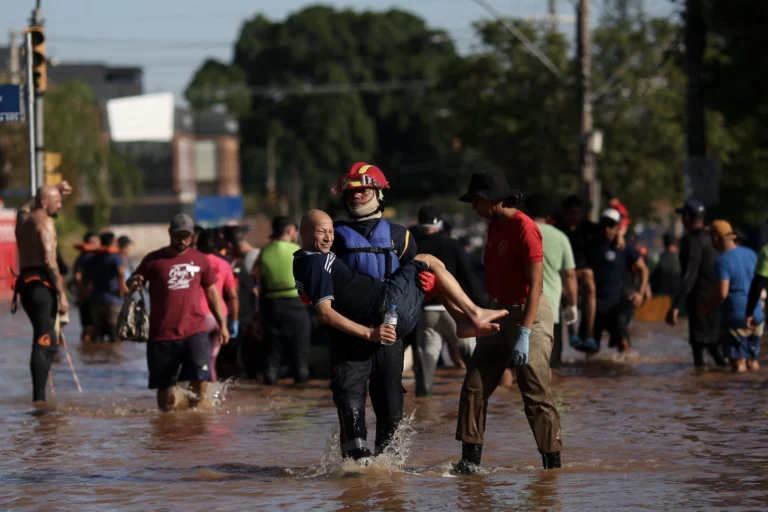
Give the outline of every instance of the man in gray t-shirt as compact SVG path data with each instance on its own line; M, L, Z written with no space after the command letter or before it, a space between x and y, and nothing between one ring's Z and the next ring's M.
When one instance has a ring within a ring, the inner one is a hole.
M220 362L225 349L230 352L224 359L229 362L234 363L236 373L241 374L245 372L250 376L254 376L261 370L262 356L258 355L258 344L254 338L253 327L253 319L258 307L258 300L254 288L254 281L251 274L255 262L260 254L260 250L253 247L245 240L245 230L239 226L228 226L225 230L225 240L235 261L233 268L238 284L238 296L240 305L239 314L239 330L237 338L232 340L228 347L224 347L219 357Z
M243 255L239 266L240 270L238 278L238 290L241 306L239 316L240 324L243 328L252 326L254 313L257 309L258 303L257 297L254 290L255 284L252 274L253 268L261 250L252 248Z

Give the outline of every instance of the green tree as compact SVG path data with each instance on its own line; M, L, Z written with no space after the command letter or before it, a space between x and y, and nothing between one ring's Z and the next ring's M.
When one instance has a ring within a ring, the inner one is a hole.
M441 97L428 88L439 79L442 65L456 54L453 45L443 32L430 29L423 20L407 12L393 10L381 13L338 10L323 6L314 6L295 13L282 22L274 22L259 14L242 24L231 65L209 62L203 65L193 79L187 91L188 100L197 108L209 107L221 100L233 111L241 115L242 174L245 189L262 191L266 173L266 144L271 137L275 140L280 183L288 179L290 169L300 169L307 191L325 199L334 181L356 161L363 160L374 162L384 169L394 187L393 197L423 197L423 190L413 186L412 176L425 166L439 168L448 152L452 136L441 129L437 113L441 106ZM227 92L242 91L243 78L251 97L247 110ZM218 90L217 97L198 101L203 90L210 95L210 90ZM349 87L330 87L348 83Z
M594 106L595 126L604 132L604 150L598 160L598 175L604 186L616 191L635 216L647 218L653 211L653 202L660 200L676 202L682 199L683 169L685 158L685 78L676 62L680 55L681 26L665 19L648 19L639 1L620 0L616 2L608 2L599 26L593 33L593 74L597 96Z
M548 70L515 39L499 21L486 21L474 25L483 43L483 51L464 57L457 57L447 66L441 88L448 98L451 114L448 122L459 134L465 148L478 150L492 164L505 170L511 185L527 192L545 191L555 195L562 195L575 189L577 182L578 109L574 88L563 82ZM563 35L529 23L513 21L526 37L539 47L559 69L563 70L569 81L573 81L573 69L568 57L568 43Z
M237 66L223 63L213 59L207 59L198 69L185 92L185 97L193 109L203 110L215 107L223 104L229 112L238 115L244 115L248 113L250 106L250 94L246 80L246 74Z
M768 10L763 2L740 0L721 2L705 0L703 4L705 21L708 29L705 63L704 87L706 95L708 140L711 147L713 139L721 141L720 148L709 148L709 153L721 162L721 202L714 212L738 223L764 224L767 204L768 182L765 175L768 164L768 132L765 128L768 123L768 94L765 83L768 73L768 66L762 50L768 46Z
M141 189L140 175L129 161L112 148L103 130L102 111L98 108L93 92L89 86L82 82L68 82L51 87L46 94L44 135L46 151L61 153L62 158L59 170L65 179L73 185L74 190L73 199L65 202L65 210L72 211L78 204L81 191L78 184L86 184L94 201L94 227L99 227L109 222L113 191L130 201ZM12 181L20 188L29 188L28 146L26 125L6 125L0 134L5 140L5 147L10 149L7 157L12 171Z

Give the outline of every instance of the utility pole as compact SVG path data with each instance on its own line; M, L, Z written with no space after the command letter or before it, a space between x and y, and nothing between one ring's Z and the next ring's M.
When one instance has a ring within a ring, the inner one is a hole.
M45 85L42 87L35 87L35 104L36 144L36 161L37 181L39 185L45 184L44 165L44 93ZM43 27L43 21L41 15L40 0L36 0L36 7L32 12L32 16L30 20L30 27ZM43 77L44 84L48 77ZM45 68L45 61L41 65ZM42 58L45 59L45 54Z
M556 32L558 28L557 7L557 0L548 0L549 8L548 8L551 25L552 32Z
M10 78L10 83L14 85L20 84L20 69L19 48L17 42L17 34L13 31L9 31L9 38L10 60L9 64Z
M703 57L705 49L707 28L703 17L701 0L686 0L686 22L685 35L687 54L687 72L688 76L687 93L687 152L689 158L706 156L707 150L706 126L704 112L704 97L701 79L703 64Z
M593 129L591 78L591 51L589 27L589 0L579 0L577 10L577 50L579 70L579 98L581 109L580 138L580 155L581 195L587 204L591 204L590 218L596 222L599 209L599 193L596 181L596 158L590 145Z

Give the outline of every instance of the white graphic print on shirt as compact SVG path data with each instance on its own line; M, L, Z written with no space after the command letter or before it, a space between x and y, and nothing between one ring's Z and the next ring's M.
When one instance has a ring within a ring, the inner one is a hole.
M173 265L169 270L168 289L173 290L187 289L197 273L201 271L201 267L197 266L192 262L188 263L185 263Z

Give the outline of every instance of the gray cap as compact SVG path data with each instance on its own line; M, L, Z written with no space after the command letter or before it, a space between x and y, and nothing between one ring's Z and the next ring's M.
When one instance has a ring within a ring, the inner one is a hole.
M187 214L179 213L174 216L170 224L170 230L172 233L183 232L194 233L194 223L192 219Z

